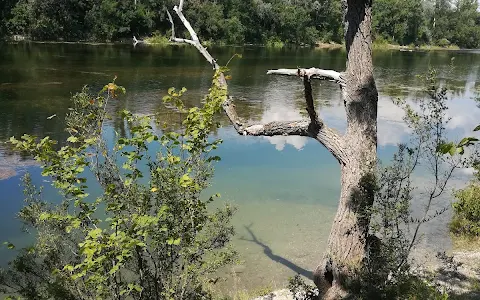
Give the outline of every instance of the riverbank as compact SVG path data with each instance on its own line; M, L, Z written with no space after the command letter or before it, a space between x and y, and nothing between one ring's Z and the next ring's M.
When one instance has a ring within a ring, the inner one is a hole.
M30 40L26 38L18 39L12 39L3 40L4 42L15 43L57 44L67 44L90 45L97 46L123 44L132 44L136 45L141 44L149 46L158 47L177 46L186 44L171 42L166 36L153 36L142 39L122 40L111 42L79 41L42 41ZM305 45L289 44L281 42L258 44L247 43L242 45L218 43L208 40L201 43L207 47L240 47L251 46L258 47L275 48L279 49L284 48L309 47L316 49L324 49L329 50L344 49L344 44L332 42L318 42L314 45ZM445 51L468 50L473 50L475 49L461 48L455 45L451 45L444 47L436 45L423 45L419 46L409 45L401 45L386 43L379 43L373 42L373 50L395 50L412 52L415 51Z
M431 265L420 266L415 273L421 278L425 280L425 287L435 288L439 293L448 293L449 299L468 300L480 299L480 251L456 251L450 256L443 253L439 253L435 256L435 260L431 261ZM287 288L268 292L257 291L262 293L252 297L255 300L286 300L303 299L301 295L294 296ZM422 297L422 292L420 289L417 296Z
M419 46L409 45L400 45L385 43L375 43L374 41L373 45L373 49L376 50L388 50L411 51L444 51L461 50L461 48L455 45L451 45L444 47L436 45L423 45Z

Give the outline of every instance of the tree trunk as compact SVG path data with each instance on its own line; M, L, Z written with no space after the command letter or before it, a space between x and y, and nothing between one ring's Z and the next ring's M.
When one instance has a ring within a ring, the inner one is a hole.
M373 76L371 35L372 0L343 0L345 8L345 39L347 54L346 72L342 73L314 68L306 69L285 69L269 70L267 74L303 77L307 110L310 120L287 121L277 121L264 124L250 124L239 118L231 98L225 92L224 110L238 133L244 135L262 136L289 135L306 136L316 139L330 151L341 165L341 193L339 205L329 238L327 250L323 260L314 273L314 280L325 299L334 299L346 297L349 292L349 282L357 276L356 272L362 268L367 251L369 237L368 230L370 218L369 212L374 200L374 180L376 164L377 128L377 109L378 95ZM310 83L311 79L330 80L341 85L347 119L347 131L343 136L325 124L316 113ZM173 20L168 13L172 27L172 41L192 44L219 73L217 85L227 91L228 86L220 67L216 61L200 43L197 35L182 12L184 0L180 0L179 5L173 8L190 34L191 39L176 38Z
M371 44L371 30L372 0L347 0L346 4L345 25L345 37L347 56L346 71L343 75L345 82L343 89L343 96L347 119L347 130L344 136L344 151L346 159L341 166L341 192L339 204L329 238L327 249L322 262L314 273L314 280L325 299L335 299L345 297L348 293L348 282L356 277L356 272L361 268L366 255L370 215L369 210L374 202L374 178L376 163L377 131L377 108L378 96L373 75L373 70Z

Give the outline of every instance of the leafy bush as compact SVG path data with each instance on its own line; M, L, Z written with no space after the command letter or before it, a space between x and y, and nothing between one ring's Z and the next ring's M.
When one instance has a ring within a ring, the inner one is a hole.
M449 225L449 228L452 233L456 235L460 235L470 237L480 237L480 184L476 181L471 183L466 187L456 192L455 196L457 200L453 205L453 209L454 213L451 221Z
M15 34L20 34L24 35L28 34L31 28L32 20L33 19L32 12L32 7L28 5L27 1L18 1L11 11L11 18L7 22L7 26L9 31Z
M281 41L278 37L271 37L265 42L265 46L271 48L283 48L285 45L285 43Z
M202 108L185 109L180 97L186 90L170 89L164 101L187 115L181 131L167 132L160 136L155 133L149 117L137 117L127 111L121 112L127 134L115 138L113 147L108 147L102 133L108 101L125 90L113 82L107 85L99 95L93 95L85 88L73 97L73 107L66 118L67 130L70 134L64 146L58 147L56 142L47 137L39 141L33 136L24 135L20 139L12 138L11 142L17 150L29 153L42 165L42 175L51 177L54 186L62 195L62 203L54 204L43 199L41 191L34 186L28 175L24 177L26 204L19 215L24 224L38 235L35 245L26 249L1 273L0 281L3 292L32 299L196 299L209 297L207 282L217 269L235 260L235 252L227 246L234 231L229 221L234 211L229 205L212 212L206 206L218 196L203 199L200 194L208 185L213 173L212 163L220 158L211 154L221 141L209 139L209 133L219 125L212 119L219 110L227 92L219 87L215 74L214 83ZM98 195L90 195L88 189L98 185L102 189ZM151 154L152 149L161 149Z
M447 47L451 45L451 43L448 39L444 38L440 39L437 43L438 46L443 47Z
M145 42L149 44L162 45L160 46L168 45L170 41L168 40L170 39L163 35L158 31L155 31L152 37L149 37L145 39Z
M243 45L245 40L245 28L237 16L233 16L225 21L225 38L227 43L231 45Z
M288 288L292 294L294 299L297 300L317 300L319 297L319 291L317 288L310 285L306 283L305 282L300 275L299 276L298 274L293 277L289 279Z

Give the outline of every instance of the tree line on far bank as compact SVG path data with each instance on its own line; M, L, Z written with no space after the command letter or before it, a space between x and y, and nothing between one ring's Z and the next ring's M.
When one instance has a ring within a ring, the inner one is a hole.
M171 29L164 9L173 7L175 1L169 0L7 0L0 4L0 36L8 38L18 34L33 40L63 41L117 41L135 36L148 36L155 32L165 34ZM318 42L343 42L342 0L225 0L221 1L209 0L189 0L185 13L196 26L197 32L201 38L223 44L242 44L247 43L276 45L291 44L303 44L312 45ZM480 48L480 16L477 0L374 0L373 32L376 43L389 43L403 45L419 45L430 44L442 46L456 45L463 48Z

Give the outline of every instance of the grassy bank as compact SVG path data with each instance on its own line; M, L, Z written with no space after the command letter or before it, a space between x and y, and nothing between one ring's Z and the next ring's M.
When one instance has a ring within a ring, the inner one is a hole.
M373 50L388 50L411 51L445 51L460 50L461 48L455 45L442 46L436 45L423 45L419 46L411 45L403 45L393 44L382 41L375 41L373 44ZM210 47L215 46L219 47L230 46L256 46L270 48L281 49L287 47L304 47L309 45L288 44L278 40L269 40L262 44L252 44L248 43L240 45L238 44L227 44L223 41L217 41L207 40L202 42L203 46ZM131 43L127 40L117 41L112 42L110 41L103 42L93 41L37 41L26 38L21 40L8 39L3 41L12 42L27 42L47 44L75 44L98 45L109 45L121 43ZM154 35L138 40L139 42L149 46L164 47L174 45L185 45L179 43L171 42L167 36L155 33ZM344 49L345 45L343 44L332 42L318 42L310 47L317 49L327 49L331 50L336 49Z
M480 252L480 238L475 238L463 236L452 236L453 248L454 251L475 251Z
M418 46L412 45L403 45L393 44L381 42L374 42L373 45L373 49L378 50L418 50L431 51L435 51L442 50L440 51L449 50L460 50L460 47L459 47L455 45L441 46L435 45L422 45Z

